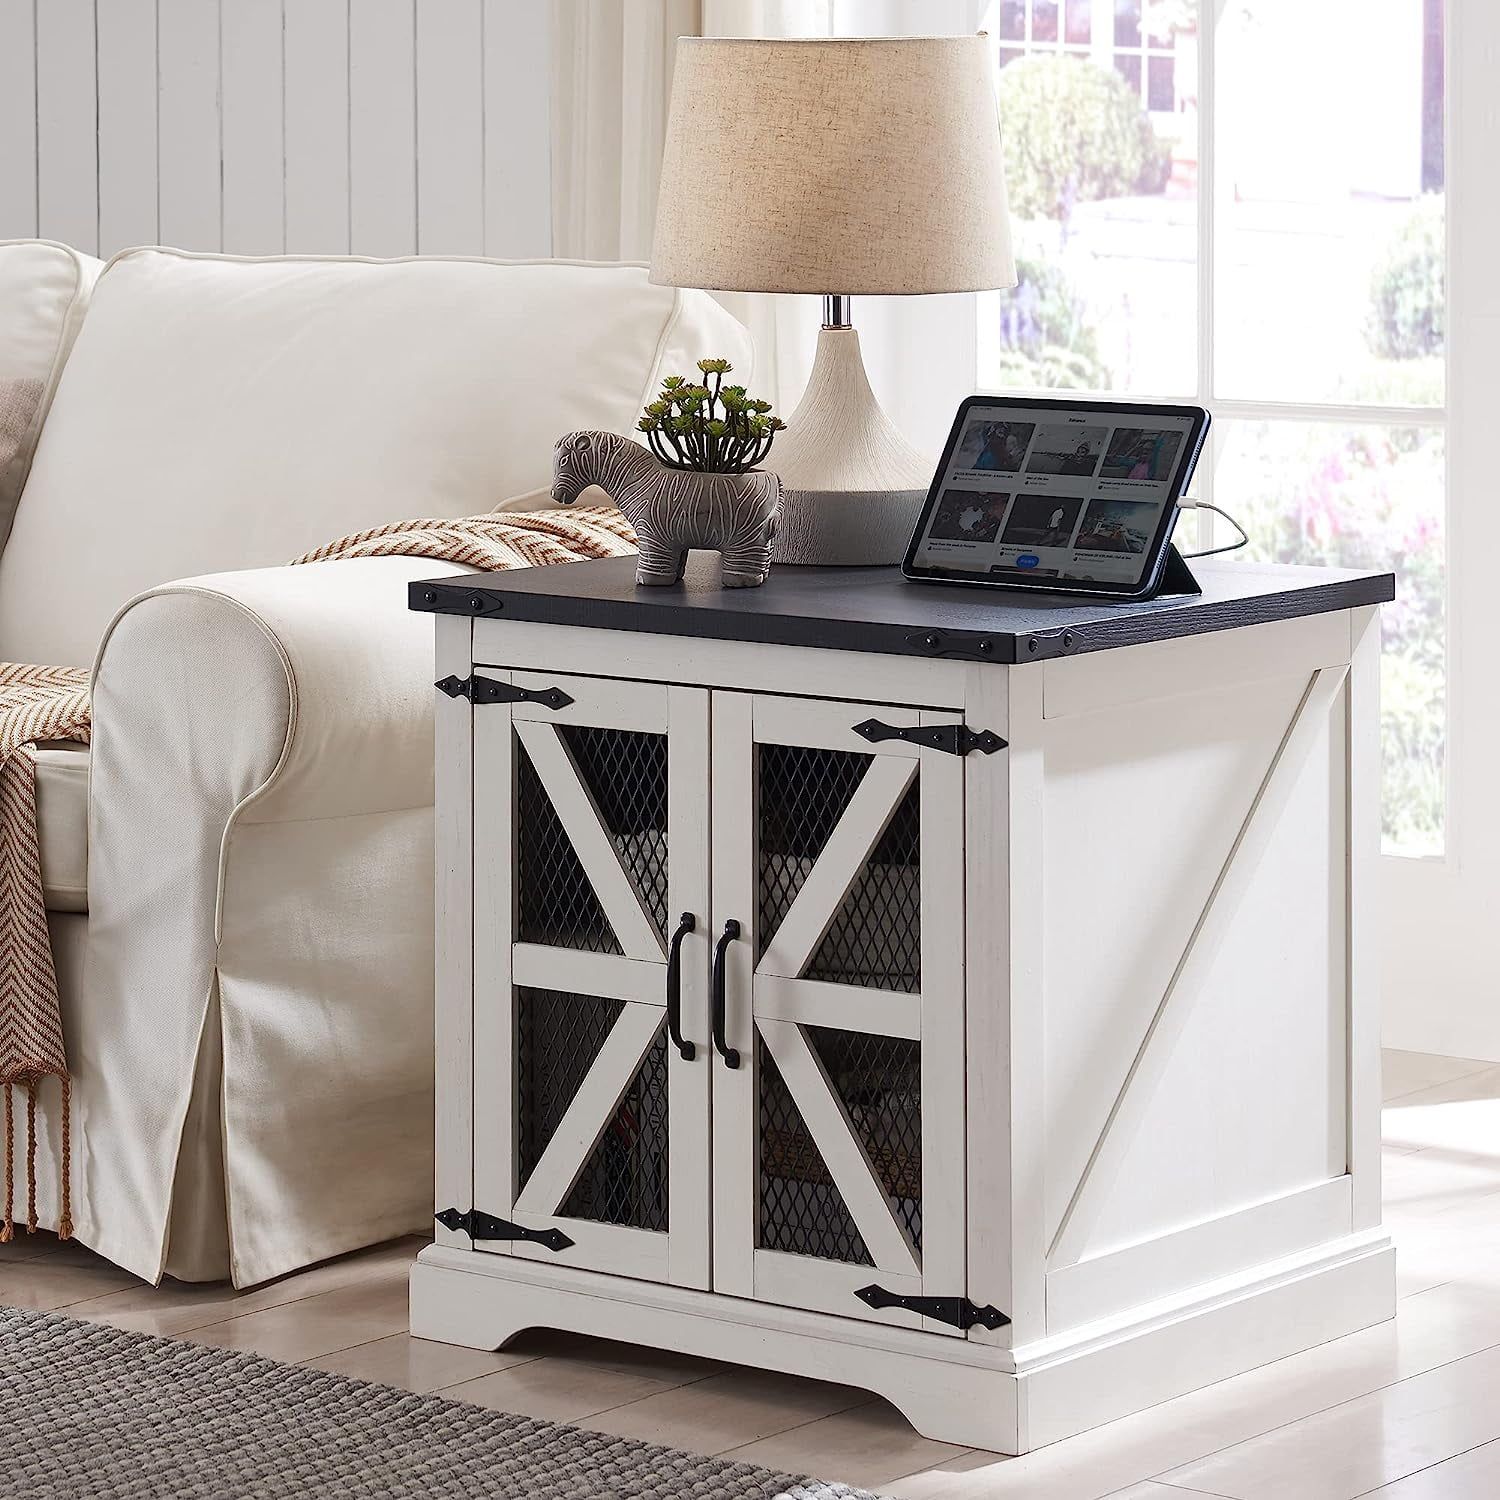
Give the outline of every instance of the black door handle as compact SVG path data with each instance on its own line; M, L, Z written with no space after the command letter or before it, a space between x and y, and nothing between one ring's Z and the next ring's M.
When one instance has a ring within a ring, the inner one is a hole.
M681 988L680 951L685 936L695 930L696 920L692 913L684 913L671 939L666 974L666 1002L667 1024L670 1038L683 1060L692 1061L696 1054L695 1044L683 1038L681 1031Z
M740 1053L726 1044L726 979L725 972L726 954L729 944L741 935L741 926L737 920L731 919L726 922L715 948L712 981L712 1027L714 1044L728 1068L737 1069L740 1064Z

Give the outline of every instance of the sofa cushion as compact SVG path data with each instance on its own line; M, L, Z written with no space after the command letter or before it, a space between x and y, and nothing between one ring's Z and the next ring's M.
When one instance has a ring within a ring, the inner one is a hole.
M0 550L5 545L47 410L85 311L101 263L61 245L43 241L0 241Z
M38 830L45 906L48 911L78 912L87 911L87 880L89 761L88 747L76 743L37 749L36 786Z
M0 658L88 665L112 614L136 592L185 575L276 564L349 532L407 517L475 514L548 484L554 439L574 427L629 430L661 376L709 353L749 365L748 335L707 294L651 286L643 268L554 262L513 263L434 258L387 261L290 257L258 260L141 249L115 257L103 274L41 439L0 571Z

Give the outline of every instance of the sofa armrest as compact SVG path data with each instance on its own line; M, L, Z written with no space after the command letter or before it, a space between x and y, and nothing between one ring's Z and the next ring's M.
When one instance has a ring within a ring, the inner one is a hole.
M243 1285L430 1221L432 917L432 624L406 607L408 581L463 570L429 560L391 556L228 573L172 582L131 600L107 630L94 667L89 834L89 985L75 1033L80 1063L100 1077L85 1171L108 1190L108 1223L96 1212L91 1243L145 1276L166 1268L170 1221L177 1275L185 1215L223 1226L226 1195L234 1279ZM196 1073L218 1064L222 1046L222 1145L183 1139ZM205 1169L194 1201L191 1163L223 1161L224 1182ZM161 1246L154 1264L141 1258L141 1243Z
M129 775L134 801L155 782L177 803L184 778L241 822L336 816L431 804L432 638L430 621L406 608L406 584L414 579L464 571L426 558L380 557L223 573L169 583L136 598L120 611L106 633L93 670L95 803L117 774Z

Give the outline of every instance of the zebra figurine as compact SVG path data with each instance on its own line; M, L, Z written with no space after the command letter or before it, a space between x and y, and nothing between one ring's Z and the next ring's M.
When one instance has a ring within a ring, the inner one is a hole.
M601 486L630 523L638 537L637 585L672 586L681 579L689 548L719 551L724 587L755 587L766 581L782 488L776 474L757 470L738 474L679 470L662 465L641 443L602 430L566 433L555 445L552 499L558 505L571 505L588 485Z

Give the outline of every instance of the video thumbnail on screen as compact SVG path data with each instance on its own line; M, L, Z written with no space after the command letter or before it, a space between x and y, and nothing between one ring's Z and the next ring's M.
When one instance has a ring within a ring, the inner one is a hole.
M1032 473L1092 476L1098 466L1109 430L1105 427L1090 427L1060 424L1040 426L1027 465L1027 471Z
M1095 499L1089 504L1074 545L1077 549L1104 552L1139 554L1145 551L1151 540L1161 509L1157 503Z
M1081 498L1021 494L1017 496L1001 539L1004 544L1035 548L1065 547L1071 537L1083 503Z
M1183 435L1179 432L1143 429L1123 428L1114 431L1100 474L1101 478L1164 482L1170 478Z
M944 492L937 507L929 532L930 539L984 543L993 542L997 536L1010 497L1008 493L951 489Z
M956 468L1012 472L1019 472L1035 427L1033 423L978 421L969 424L961 441L955 463Z

